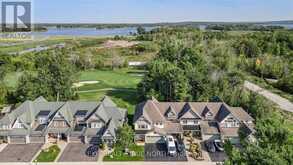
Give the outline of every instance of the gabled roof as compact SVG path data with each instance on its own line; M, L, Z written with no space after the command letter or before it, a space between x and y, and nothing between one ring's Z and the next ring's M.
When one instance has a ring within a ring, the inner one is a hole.
M187 117L194 118L200 118L204 117L206 113L210 112L212 114L211 119L214 120L221 121L230 114L232 115L240 121L251 121L254 119L248 115L242 108L235 107L230 107L222 102L159 102L154 98L150 99L152 100L148 100L137 105L133 121L136 122L139 118L143 117L150 122L158 121L162 121L166 120L166 113L171 111L176 113L178 119L184 117L189 118Z
M177 115L177 114L175 110L172 106L171 104L165 113L165 117L166 116L170 113L173 113L176 117Z
M222 122L230 113L231 115L231 113L226 106L227 105L222 104L222 106L221 106L219 111L216 117L216 119L218 122Z
M108 96L104 96L104 97L101 101L104 106L107 107L117 107L117 106Z
M33 101L26 101L10 113L6 114L0 121L0 126L13 124L17 119L24 124L28 131L32 130L31 133L39 133L42 131L36 131L29 127L37 119L38 115L44 115L48 116L50 122L51 121L55 118L58 113L72 128L75 119L75 114L81 114L87 119L92 115L96 115L107 123L110 128L106 128L115 136L112 129L123 125L125 121L127 114L127 109L118 108L114 102L110 98L106 96L102 100L101 102L83 102L79 101L57 102L49 102L42 97L37 98ZM53 131L58 131L59 127L58 129L51 128L49 126L47 130L46 128L43 132ZM68 133L73 130L70 128L64 128L64 130L59 130ZM16 131L7 131L12 133ZM52 122L49 123L50 126Z
M181 112L179 114L178 118L183 118L181 117L188 118L193 118L195 117L200 119L201 117L201 115L197 113L195 109L189 104L191 103L186 103L183 108Z
M105 122L106 122L110 119L103 104L100 104L98 108L97 109L94 114L98 116L100 118Z
M105 136L105 134L109 132L111 135L111 136L116 137L116 131L117 127L114 120L111 119L111 121L110 119L107 125L107 129L106 127L104 134L102 135Z
M42 96L39 97L32 102L47 102L47 100Z
M206 105L202 113L202 116L207 116L205 115L209 113L212 114L213 117L214 115L214 114Z
M55 116L58 114L60 114L64 119L67 123L68 124L71 126L71 122L72 122L74 118L73 119L73 115L71 111L69 103L68 102L64 104L59 110L56 114Z
M237 117L240 121L254 121L254 120L243 108L239 107L230 107L230 111L233 115L233 116Z

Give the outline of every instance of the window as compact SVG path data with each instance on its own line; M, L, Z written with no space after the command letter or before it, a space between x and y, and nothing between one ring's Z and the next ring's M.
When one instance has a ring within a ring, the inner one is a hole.
M157 122L156 121L155 126L161 126L162 124L162 122Z
M46 122L46 118L40 117L39 120L40 125L41 124L45 124Z
M206 117L212 117L213 114L210 112L209 111L206 115Z
M24 128L22 123L16 123L15 126L15 128Z
M186 124L189 122L186 120L184 120L183 123Z
M143 125L138 125L138 128L143 129L149 128L146 126L148 125L145 125L141 124Z
M9 126L8 125L4 125L3 124L2 129L5 130L9 129Z
M93 122L92 124L91 122L91 128L101 128L102 127L102 123L97 122Z

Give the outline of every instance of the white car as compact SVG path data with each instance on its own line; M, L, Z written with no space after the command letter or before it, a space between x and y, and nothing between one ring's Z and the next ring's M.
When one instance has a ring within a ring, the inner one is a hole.
M173 136L168 136L167 135L166 140L167 145L168 153L170 156L175 156L176 152L177 153L176 149L177 151L176 147L175 140Z

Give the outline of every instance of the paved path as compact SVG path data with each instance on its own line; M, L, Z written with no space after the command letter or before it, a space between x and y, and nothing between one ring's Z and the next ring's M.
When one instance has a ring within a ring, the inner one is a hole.
M246 88L261 95L275 103L282 109L285 111L292 112L293 112L293 103L286 99L265 89L262 88L257 85L252 83L248 81L245 81L244 86Z

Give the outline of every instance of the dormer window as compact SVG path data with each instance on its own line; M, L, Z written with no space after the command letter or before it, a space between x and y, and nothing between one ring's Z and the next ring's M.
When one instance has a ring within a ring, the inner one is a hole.
M14 128L24 128L23 122L22 124L19 120L20 119L17 119L14 124L13 127Z
M210 112L207 112L206 117L208 118L213 116L214 115Z
M87 112L86 110L79 110L75 113L74 117L75 115L76 120L80 122L81 121L83 121L86 116Z
M48 117L50 113L50 111L48 110L43 110L39 112L37 116L38 116L38 120L39 124L46 124L48 119Z
M165 115L168 119L175 119L176 117L176 113L174 109L172 109L174 108L170 106L166 112Z

